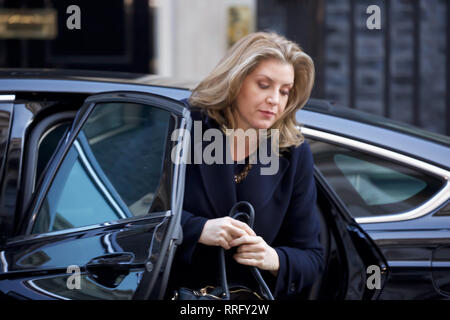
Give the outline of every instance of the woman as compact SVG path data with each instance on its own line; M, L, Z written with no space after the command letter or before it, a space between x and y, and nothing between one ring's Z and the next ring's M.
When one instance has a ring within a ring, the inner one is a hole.
M218 285L218 246L223 247L227 253L228 282L244 285L258 290L247 266L257 266L277 299L295 296L306 286L311 285L323 269L322 248L319 241L319 220L315 209L316 191L313 175L313 160L310 149L297 127L295 113L304 106L310 95L314 80L314 68L312 60L294 43L277 34L260 32L246 36L235 44L210 74L195 88L186 104L191 110L193 121L201 121L203 132L213 128L221 130L233 142L224 146L224 153L230 152L233 162L230 164L191 164L187 166L184 204L182 217L183 241L177 250L171 281L171 289L182 287L196 289L210 285ZM256 149L261 138L247 138L244 148L236 143L238 135L229 133L229 129L277 129L279 150L275 150L279 166L275 174L261 175L263 164L258 160L252 165L251 156L257 155ZM228 217L230 208L238 201L248 201L255 207L255 221L253 230L243 222Z

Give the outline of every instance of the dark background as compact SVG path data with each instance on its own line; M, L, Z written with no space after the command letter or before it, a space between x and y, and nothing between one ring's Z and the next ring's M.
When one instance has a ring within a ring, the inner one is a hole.
M145 73L151 73L149 65L153 57L152 9L148 5L148 1L139 0L135 1L113 0L104 1L70 0L56 0L50 1L34 0L32 1L0 1L0 8L53 8L57 10L58 24L58 37L53 40L19 40L11 39L0 41L0 67L17 68L61 68L117 71ZM81 20L82 26L80 30L69 30L66 26L66 21L70 15L66 13L66 9L73 4L78 5L81 10Z
M394 119L441 134L450 136L450 98L448 87L450 80L449 25L450 1L439 0L258 0L257 5L257 30L276 31L299 43L315 59L317 76L313 97L331 100L341 105ZM107 1L65 0L0 1L0 8L55 8L58 12L58 37L53 40L0 40L0 67L15 68L60 68L155 73L155 8L150 6L148 0L111 0ZM82 29L75 32L66 28L66 8L74 3L82 8ZM369 15L365 11L369 5L377 5L381 8L382 30L368 30L365 23Z

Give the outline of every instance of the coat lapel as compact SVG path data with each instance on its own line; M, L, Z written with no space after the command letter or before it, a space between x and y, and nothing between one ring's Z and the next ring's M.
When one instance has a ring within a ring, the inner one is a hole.
M227 164L227 151L230 146L226 143L226 138L224 134L223 155L224 155L223 164L213 164L209 165L203 162L199 165L200 174L205 189L206 195L217 217L227 216L232 206L237 202L236 191L236 186L234 180L234 164ZM275 174L271 175L261 175L261 169L270 165L262 165L259 161L253 165L247 177L241 183L239 198L249 202L254 206L256 213L263 208L272 197L283 176L289 165L289 160L283 157L279 157L279 167ZM204 129L213 128L219 128L215 121L206 116ZM202 141L202 151L210 142Z
M207 197L217 217L227 216L230 209L236 202L236 191L233 179L233 165L216 165L218 164L209 165L202 163L199 167L201 176L205 189Z
M206 195L217 217L227 216L229 211L236 202L236 191L233 178L234 178L234 169L233 164L227 164L227 150L228 146L226 136L223 135L222 153L223 155L222 164L206 164L203 159L199 167L201 178L205 189ZM204 130L212 128L220 130L219 125L212 119L206 116L204 122ZM202 146L201 150L203 151L210 142L204 141L202 140Z
M246 179L241 182L242 186L239 190L240 192L239 198L250 203L254 206L256 214L262 209L270 199L272 199L274 192L279 185L289 165L289 160L283 157L279 157L279 167L276 173L272 175L262 175L261 170L264 166L259 162L254 164Z

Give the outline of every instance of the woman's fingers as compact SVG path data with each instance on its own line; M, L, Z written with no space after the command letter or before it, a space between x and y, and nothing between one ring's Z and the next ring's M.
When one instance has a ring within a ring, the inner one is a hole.
M260 261L263 261L264 257L264 253L263 251L259 251L257 252L248 252L236 253L234 256L235 259L239 258L240 259L245 259L247 260L252 259Z
M233 238L229 240L231 240L235 238L239 238L243 236L247 235L247 232L244 230L231 224L227 226L226 225L226 229L231 236Z
M257 236L243 236L243 237L233 240L230 244L231 247L235 246L239 246L234 256L233 257L238 263L246 265L255 266L263 270L267 270L277 272L279 269L279 258L276 250L269 246L261 237Z
M236 239L242 239L247 236L248 237L252 237L256 236L253 230L246 224L240 221L233 219L229 217L222 217L224 218L211 219L207 221L203 229L199 239L199 242L203 244L208 245L220 246L227 250L232 247L231 243Z
M234 259L239 263L245 265L258 267L260 262L255 259L245 259L237 257Z
M245 235L243 236L238 238L231 241L230 244L231 247L240 246L244 244L255 244L260 242L263 241L261 237L257 236L253 236Z
M245 244L238 247L236 251L237 253L250 252L257 252L264 251L264 245L260 243L255 243L257 244L245 245Z
M220 246L225 247L222 244L223 240L224 241L226 242L228 247L230 247L229 244L234 238L225 230L221 230L218 235L219 235L218 239L219 243Z
M229 244L229 241L227 241L223 238L219 240L218 245L226 250L229 250L231 248Z
M235 219L231 218L230 219L231 223L235 226L245 231L248 235L255 236L256 236L255 232L245 223Z
M242 237L248 234L243 230L237 227L230 223L225 223L219 232L219 246L220 246L227 250L231 248L230 244L233 240L234 239Z

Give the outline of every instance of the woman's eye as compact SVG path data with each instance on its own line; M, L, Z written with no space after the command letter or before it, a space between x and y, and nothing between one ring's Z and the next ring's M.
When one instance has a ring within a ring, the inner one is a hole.
M281 91L281 94L286 96L289 95L289 91Z
M268 84L260 83L258 84L261 89L265 89L269 87L269 85Z

